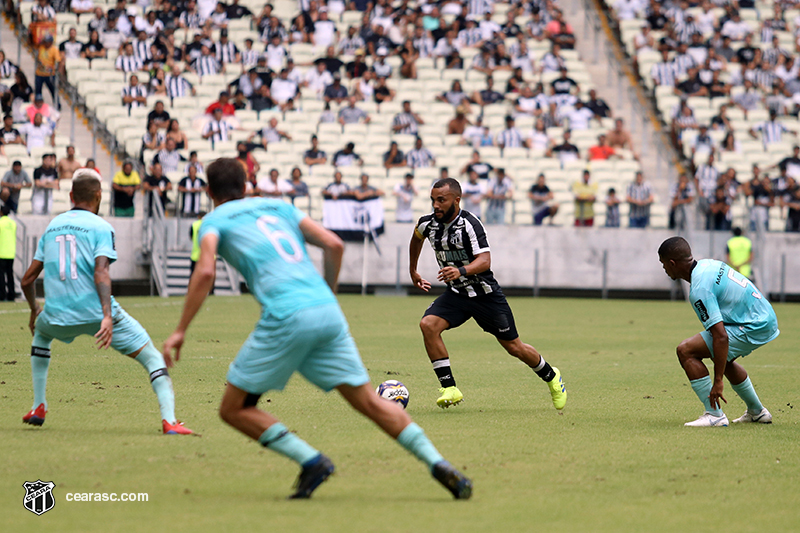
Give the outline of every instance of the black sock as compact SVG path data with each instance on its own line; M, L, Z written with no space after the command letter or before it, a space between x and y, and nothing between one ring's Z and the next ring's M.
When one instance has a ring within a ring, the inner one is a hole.
M545 382L549 382L553 380L555 376L555 373L550 365L540 355L540 362L538 366L532 370Z
M452 375L449 358L446 358L433 361L433 367L442 387L446 388L455 386L456 383Z

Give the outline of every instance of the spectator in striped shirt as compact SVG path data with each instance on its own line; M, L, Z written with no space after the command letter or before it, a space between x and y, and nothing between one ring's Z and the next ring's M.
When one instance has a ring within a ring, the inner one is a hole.
M436 165L436 161L435 157L423 144L422 138L416 137L414 148L407 153L406 158L407 166L413 169L420 168L428 168Z
M195 96L197 92L193 85L183 77L181 69L179 65L172 65L171 74L166 77L165 83L167 94L170 98L176 98L188 96L188 95Z
M217 142L224 142L229 140L229 132L236 128L229 122L223 118L222 108L216 108L213 112L213 118L204 127L201 134L204 139L210 140L212 149Z
M612 187L607 190L607 195L604 202L606 206L606 214L605 227L609 227L616 228L620 227L620 210L619 206L621 202L619 198L616 194L616 189ZM576 220L576 226L577 224L577 218Z
M130 78L128 86L123 88L121 91L122 104L126 106L130 114L130 109L146 106L148 90L145 86L139 84L138 76L134 74Z
M127 73L142 70L143 66L143 61L139 58L135 56L133 45L132 43L126 43L124 47L123 54L117 57L115 64L116 70Z
M750 129L749 133L752 138L759 139L755 132L760 131L762 134L762 141L765 147L771 144L781 142L783 133L787 133L790 134L796 138L798 136L797 132L789 129L783 124L777 121L777 116L774 111L770 111L769 116L769 120Z
M513 199L514 188L513 181L505 172L504 168L498 168L495 175L489 179L484 197L488 200L485 217L486 224L505 224L505 217L506 205L508 201Z
M155 163L160 163L164 172L168 173L177 171L180 161L186 161L186 158L180 154L176 148L175 140L168 137L165 142L165 147L156 154L151 163L151 165Z
M222 72L225 73L225 65L220 63L211 53L209 46L204 44L201 48L201 55L194 60L190 65L189 69L197 74L201 78L210 75L215 75Z
M629 204L629 227L634 228L645 228L649 225L650 213L650 207L655 200L650 185L644 182L642 171L637 171L635 177L635 181L629 185L627 192L626 200Z
M498 133L494 141L496 146L502 149L509 148L516 148L524 146L524 139L522 134L515 126L515 120L511 115L505 117L506 129Z
M424 120L416 113L412 111L410 101L406 100L402 102L403 112L395 116L392 123L392 133L417 135L418 131L418 126L425 124Z
M253 67L255 67L258 61L260 54L258 51L253 49L254 40L248 37L244 42L245 48L241 51L240 58L242 65L243 71L246 71Z
M54 8L50 4L49 0L38 0L38 3L31 8L31 18L32 22L53 22L56 18L56 13Z
M237 46L228 39L228 30L223 28L220 32L220 36L219 41L213 45L213 51L218 62L223 65L230 63L239 63L241 60L241 55ZM218 6L222 6L221 2Z
M181 28L194 29L198 29L202 26L203 22L197 8L195 0L189 0L186 4L186 8L180 15L177 25Z
M669 50L666 48L662 48L661 52L662 56L662 61L653 65L651 68L651 76L656 86L665 86L674 87L676 83L676 78L677 76L674 63L669 58Z

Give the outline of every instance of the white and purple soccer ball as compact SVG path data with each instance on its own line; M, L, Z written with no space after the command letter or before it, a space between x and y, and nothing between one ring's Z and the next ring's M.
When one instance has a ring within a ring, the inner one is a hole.
M400 404L404 409L407 407L409 399L409 392L406 386L402 382L395 380L386 380L377 387L376 392L380 397Z

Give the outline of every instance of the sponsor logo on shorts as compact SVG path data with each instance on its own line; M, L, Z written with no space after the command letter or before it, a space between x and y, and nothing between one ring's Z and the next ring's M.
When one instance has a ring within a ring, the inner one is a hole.
M509 331L510 329L510 327L505 327L507 328L501 328L498 330L500 333L504 333Z
M705 306L702 301L703 300L699 300L695 302L694 306L698 311L701 322L704 322L708 320L709 316L708 312Z

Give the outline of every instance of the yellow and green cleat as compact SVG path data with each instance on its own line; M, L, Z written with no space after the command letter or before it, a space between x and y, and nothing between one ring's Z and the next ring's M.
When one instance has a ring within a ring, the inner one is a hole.
M440 388L439 390L442 395L436 402L439 407L444 409L453 405L457 405L463 401L463 395L459 389L455 386L444 388Z
M560 372L557 368L553 367L553 369L555 376L548 384L551 394L552 401L554 406L557 410L563 409L567 400L567 393Z

